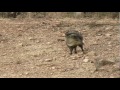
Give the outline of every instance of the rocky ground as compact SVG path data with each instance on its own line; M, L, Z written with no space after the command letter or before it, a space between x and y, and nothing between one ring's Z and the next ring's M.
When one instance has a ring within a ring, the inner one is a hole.
M120 35L119 28L119 22L118 20L108 19L77 19L73 18L53 19L48 19L42 18L44 19L29 19L31 20L23 19L25 20L19 19L0 19L0 78L120 78L120 56L119 52L120 46L119 39ZM65 42L65 37L64 33L69 29L72 29L70 28L75 29L83 34L85 46L84 47L86 53L84 54L82 53L80 48L78 46L77 50L78 52L77 54L69 55L69 50ZM98 65L100 66L99 67L98 71L95 71Z

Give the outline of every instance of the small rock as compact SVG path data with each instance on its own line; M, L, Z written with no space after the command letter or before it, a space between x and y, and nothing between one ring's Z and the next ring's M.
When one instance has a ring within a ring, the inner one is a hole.
M40 40L36 40L37 43L40 43Z
M18 46L24 46L23 43L19 43Z
M96 45L98 44L97 41L95 41L91 44Z
M110 78L116 78L114 76L110 76Z
M111 26L107 27L104 29L109 30L113 28L112 26L110 27Z
M65 54L61 56L63 57L67 56L65 55Z
M5 53L0 56L6 56L8 54L6 53Z
M65 34L62 34L61 37L65 37Z
M74 57L78 58L82 58L83 57L79 52L77 55L76 53Z
M113 65L115 63L107 60L100 59L102 60L95 59L97 60L94 62L96 69L98 69L102 67L102 66L109 65Z
M73 56L72 60L76 60L75 56L74 58Z
M8 74L3 74L3 77L6 77L7 75Z
M103 34L98 33L97 36L101 36Z
M96 53L93 51L92 51L87 54L90 56L96 56Z
M109 33L107 33L106 36L109 37L112 35Z
M80 58L83 56L78 54L77 57ZM86 53L85 50L84 53Z
M63 39L57 39L57 41L66 41Z
M20 36L22 36L22 34L18 34L18 38Z
M55 67L50 67L53 69L55 69Z
M114 61L106 60L102 60L101 63L103 66L106 65L114 65L116 63Z
M89 42L93 45L99 44L96 42L99 41L95 39L93 40L89 40Z
M77 57L73 56L71 56L72 60L77 60Z
M22 62L21 61L17 61L16 64L21 64Z
M48 42L47 42L48 45L52 43Z
M90 60L87 58L86 58L82 61L86 63Z
M112 44L110 43L112 42L108 42L108 45Z
M120 70L120 63L118 62L112 66L114 66L114 67Z
M58 58L54 57L53 56L53 60L56 60Z
M27 75L30 73L28 72L23 73L26 75Z
M48 62L52 61L52 59L45 59L46 62Z
M108 42L108 46L111 47L112 46L111 43L113 42Z
M107 49L110 51L113 49L111 48ZM112 45L110 46L109 44L110 48Z
M33 69L36 67L31 67Z
M22 73L18 74L21 76L22 76Z
M53 73L49 73L52 75L53 75Z
M34 38L30 37L27 39L31 40Z
M84 29L81 31L86 32L86 30Z
M96 36L96 40L101 40L102 36Z
M36 40L37 38L30 37L27 39L32 40Z
M40 55L33 55L34 57L38 57Z

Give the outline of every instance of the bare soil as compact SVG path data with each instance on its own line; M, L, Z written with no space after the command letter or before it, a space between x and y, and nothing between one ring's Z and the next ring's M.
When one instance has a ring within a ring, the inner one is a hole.
M119 21L114 19L77 19L73 18L53 19L47 19L43 18L41 19L23 19L25 20L19 19L0 19L0 78L120 78L120 56L119 52L120 48L119 35L120 34L119 29ZM78 53L76 54L69 55L69 50L67 46L66 47L65 37L64 33L70 29L75 29L83 34L85 46L84 47L86 53L84 55L82 52L80 48L78 47L77 49ZM110 65L112 64L101 65L98 71L95 71L96 68L94 62L98 60L99 61L107 61L114 62L114 64Z

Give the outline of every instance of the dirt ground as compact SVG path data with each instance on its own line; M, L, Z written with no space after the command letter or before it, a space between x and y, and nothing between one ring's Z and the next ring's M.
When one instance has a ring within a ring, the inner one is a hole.
M114 19L77 19L73 18L53 19L47 19L44 18L40 19L28 19L30 20L24 19L25 20L19 19L0 19L0 78L120 78L120 72L119 68L120 64L120 56L119 52L120 48L119 37L120 32L119 31L119 21ZM77 49L78 53L76 54L69 55L69 50L67 46L66 47L65 37L64 33L70 29L75 29L83 34L85 46L84 47L86 53L84 55L82 52L80 48L78 47ZM113 64L111 64L101 65L98 71L95 71L96 67L94 62L96 62L97 61L101 62L104 61L113 62Z

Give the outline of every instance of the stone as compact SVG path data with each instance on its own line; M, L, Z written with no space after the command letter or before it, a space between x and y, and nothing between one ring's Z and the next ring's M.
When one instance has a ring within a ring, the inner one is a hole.
M112 34L108 33L107 32L106 37L110 37L111 35Z
M90 56L96 56L96 53L93 51L92 51L87 54Z
M23 73L26 75L27 75L30 73L28 72Z
M55 67L50 67L53 69L55 69Z
M76 60L75 56L74 58L73 56L72 60Z
M40 43L41 41L40 40L36 40L36 43Z
M88 57L84 57L86 58L82 61L86 63L89 61Z
M23 43L19 43L18 46L24 46Z
M48 62L52 61L52 59L45 59L46 62Z
M103 34L98 33L97 36L101 36Z
M77 57L75 56L71 56L72 60L77 60Z
M52 43L48 42L46 43L49 45Z
M30 37L27 39L31 40L34 38Z

